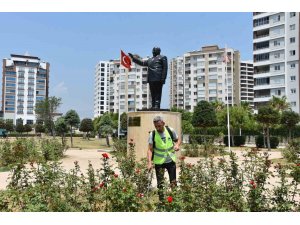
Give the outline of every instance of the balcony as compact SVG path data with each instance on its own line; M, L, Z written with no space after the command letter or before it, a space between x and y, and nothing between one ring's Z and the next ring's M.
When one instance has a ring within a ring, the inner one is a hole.
M269 95L264 95L260 96L256 96L253 101L256 102L268 102L270 100L271 96Z

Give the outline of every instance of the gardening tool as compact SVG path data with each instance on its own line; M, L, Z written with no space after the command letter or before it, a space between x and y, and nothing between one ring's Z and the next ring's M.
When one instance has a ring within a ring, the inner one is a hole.
M147 173L147 185L146 196L148 194L151 188L152 181L153 177L153 170L151 169L149 169Z

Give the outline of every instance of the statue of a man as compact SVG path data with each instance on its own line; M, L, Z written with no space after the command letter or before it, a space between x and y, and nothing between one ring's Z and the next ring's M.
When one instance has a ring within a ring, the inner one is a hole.
M132 59L132 61L141 66L148 67L148 77L147 82L149 83L152 100L152 108L156 109L160 109L161 98L163 85L165 82L167 75L168 66L167 57L162 55L160 55L161 49L158 47L154 47L152 51L153 55L153 57L148 59L149 60L142 60L136 57L132 54L128 52L129 55Z

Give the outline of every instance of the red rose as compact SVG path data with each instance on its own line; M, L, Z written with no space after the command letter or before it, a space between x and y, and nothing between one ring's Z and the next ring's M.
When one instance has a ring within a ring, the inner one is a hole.
M136 169L136 174L138 174L142 171L140 169Z
M173 199L172 196L168 196L167 199L168 202L171 203L172 203Z
M299 163L297 164L296 165L296 166L300 166L300 163Z
M95 187L91 190L95 192L97 189L98 191L98 187Z
M124 189L121 191L126 192L127 191L126 188L122 188Z
M254 180L251 180L250 183L252 185L256 184L255 183Z
M141 198L145 196L144 195L143 193L138 193L137 196Z
M99 184L99 187L102 188L103 187L105 183L103 182Z
M104 159L105 158L108 159L109 157L107 153L103 153L102 155Z
M114 174L114 177L117 178L118 178L118 174Z

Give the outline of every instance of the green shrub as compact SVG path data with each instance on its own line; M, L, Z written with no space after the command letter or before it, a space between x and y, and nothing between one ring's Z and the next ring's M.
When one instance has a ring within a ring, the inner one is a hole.
M265 147L264 144L264 136L263 135L259 135L255 137L255 143L257 148L264 148Z
M35 161L39 159L40 155L37 148L36 143L33 139L27 139L21 138L12 142L6 141L2 143L1 142L0 151L0 165L5 166L16 163L25 163L28 161Z
M285 159L287 159L288 162L299 163L300 163L300 141L298 140L294 140L289 143L289 145L283 151L283 155Z
M245 145L246 140L246 136L239 136L235 135L234 137L233 135L234 142L234 146L238 146ZM224 141L225 146L228 146L228 136L224 136L223 143ZM231 142L231 146L233 146L232 144Z
M51 160L56 160L61 159L65 150L64 146L61 143L61 142L56 139L42 139L40 143L41 152L43 156L46 161Z
M113 147L112 147L114 151L119 152L121 152L126 153L127 151L127 140L123 139L118 139L114 138L113 141Z
M276 149L278 147L279 143L279 138L276 136L271 136L270 139L270 146L272 149Z

